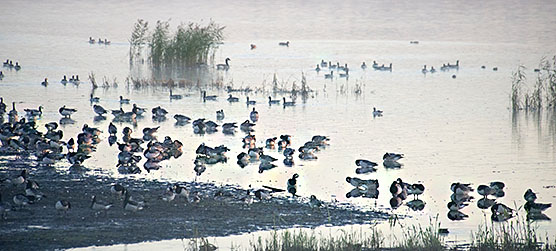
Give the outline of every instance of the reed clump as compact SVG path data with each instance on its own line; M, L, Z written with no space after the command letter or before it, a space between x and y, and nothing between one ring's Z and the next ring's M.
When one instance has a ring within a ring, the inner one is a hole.
M556 109L556 56L549 60L543 57L539 64L539 68L535 69L537 76L530 90L528 87L526 73L526 68L522 65L518 66L517 70L512 74L512 90L510 96L511 107L514 112L519 110L534 111L539 111L543 108L549 108Z
M213 55L215 50L222 41L224 37L223 31L225 27L217 24L211 20L206 26L200 24L191 22L186 24L180 24L174 34L171 33L169 21L164 21L158 20L152 32L149 33L148 23L141 19L139 19L133 28L130 40L130 61L141 59L143 48L148 48L148 58L153 66L157 68L165 67L167 68L188 67L208 64Z

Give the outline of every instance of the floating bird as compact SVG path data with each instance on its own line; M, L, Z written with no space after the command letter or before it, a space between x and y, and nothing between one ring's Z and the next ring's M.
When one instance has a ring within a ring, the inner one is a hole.
M206 94L206 91L202 91L203 102L206 102L207 100L211 101L215 101L217 98L217 96L215 95L211 95L207 96Z
M279 42L279 46L284 46L289 47L289 43L291 42L287 41L285 42Z
M239 98L235 97L233 97L230 93L229 96L227 99L227 101L231 103L235 102L239 102Z
M183 97L182 95L174 94L172 93L172 89L170 89L170 94L169 96L171 100L176 99L174 100L182 99Z
M100 101L100 98L98 97L94 97L93 93L91 93L90 96L90 102L92 103L96 103Z
M126 98L123 98L123 96L120 96L119 99L119 103L122 104L128 104L130 103L130 99Z
M376 107L373 107L373 117L379 117L383 116L383 111L381 110L377 110Z
M286 107L291 106L295 106L295 102L293 101L286 101L286 99L287 98L283 97L283 106Z
M280 100L273 100L270 96L268 97L269 101L269 105L278 104L280 104Z
M48 86L49 82L48 84L48 81L46 77L42 83L41 81L41 85L46 86Z
M217 70L228 70L230 68L229 61L231 61L230 57L225 59L225 64L217 64L216 66Z
M309 206L312 208L319 208L323 205L321 201L317 199L315 195L311 195L310 197Z

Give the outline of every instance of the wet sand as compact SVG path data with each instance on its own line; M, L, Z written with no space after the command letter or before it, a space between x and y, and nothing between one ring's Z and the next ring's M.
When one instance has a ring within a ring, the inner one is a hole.
M246 194L245 190L229 186L218 187L207 183L180 183L191 191L198 192L202 200L198 203L189 202L180 196L170 202L162 201L161 196L170 183L129 179L116 180L106 177L85 176L59 172L54 169L34 168L9 165L1 171L3 176L18 174L23 167L30 171L29 179L36 181L40 184L40 191L47 196L34 204L8 212L7 218L0 222L0 246L2 250L31 250L44 249L48 250L97 245L106 245L170 239L215 236L224 236L261 230L280 229L296 226L313 227L326 224L331 225L362 224L388 218L388 213L364 211L349 206L328 204L320 209L311 208L308 203L308 198L292 198L285 195L278 195L267 201L259 202L256 198L250 206L238 199ZM142 211L132 212L123 210L123 197L110 193L111 184L120 183L127 188L131 195L144 197L146 205ZM24 193L25 186L1 185L2 200L13 205L12 199L15 194ZM114 203L113 207L105 214L96 212L90 208L93 194L102 201ZM65 214L56 210L54 204L61 199L70 201L72 208ZM229 200L215 199L214 194L218 189L232 195Z

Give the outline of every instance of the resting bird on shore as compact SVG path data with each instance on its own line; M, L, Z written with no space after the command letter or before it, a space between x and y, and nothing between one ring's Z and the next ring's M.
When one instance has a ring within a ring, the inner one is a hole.
M117 184L113 184L115 185L112 185L110 190L111 192L112 193L117 195L120 196L124 195L126 191L125 187L121 186L123 185Z
M71 207L71 205L69 201L65 200L60 200L56 202L55 206L56 210L61 211L63 211L66 215L67 213L67 212Z
M126 192L123 206L124 210L129 211L135 212L139 211L143 209L143 206L138 202L130 200L130 197L129 192Z
M97 201L96 196L93 195L92 197L92 201L90 207L92 209L96 211L104 211L105 213L114 205L110 204L105 204L101 202Z

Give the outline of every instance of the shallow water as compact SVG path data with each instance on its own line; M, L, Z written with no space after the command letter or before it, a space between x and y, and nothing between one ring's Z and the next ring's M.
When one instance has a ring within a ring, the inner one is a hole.
M554 29L556 4L552 1L501 1L454 3L450 1L430 1L426 3L410 1L392 2L348 1L342 4L313 1L281 1L270 6L250 1L231 2L219 1L209 3L173 1L162 6L158 2L138 1L131 3L97 2L5 1L2 13L5 20L0 25L0 59L9 58L22 63L23 69L18 72L2 69L6 76L0 83L0 94L8 102L17 101L18 110L44 105L46 111L38 124L59 120L58 108L64 104L79 110L72 118L78 122L64 127L64 138L75 137L84 123L106 130L109 120L95 123L88 99L90 84L63 86L57 82L62 76L77 74L85 81L89 72L94 71L98 81L104 76L119 81L119 88L99 89L95 92L106 109L119 109L118 96L123 95L142 107L164 106L171 114L180 113L193 118L216 119L215 110L225 109L226 122L243 122L252 110L243 103L228 104L225 91L209 90L209 94L219 95L218 101L202 103L198 90L176 89L177 94L192 93L191 97L170 101L167 89L159 88L134 89L125 87L124 80L130 73L127 39L135 19L144 18L152 24L159 19L171 19L172 27L181 22L211 19L226 26L226 41L215 54L215 63L231 58L231 70L201 79L204 83L217 79L240 86L263 87L270 91L273 74L289 89L294 82L299 85L303 72L315 96L293 108L268 107L265 94L251 95L261 116L255 128L258 141L283 134L293 134L293 146L299 146L316 134L329 135L332 146L320 152L316 161L296 161L296 166L289 168L280 163L278 168L259 174L256 164L242 169L235 164L235 157L241 150L241 131L234 136L226 136L219 132L202 136L193 134L192 126L175 127L173 117L162 123L152 122L150 112L139 122L134 136L139 138L142 128L160 125L159 140L168 135L185 143L183 157L163 162L164 169L148 174L144 173L136 176L174 180L195 180L193 168L196 147L203 142L210 146L224 144L232 149L228 163L211 166L197 180L255 186L268 185L282 187L293 173L301 174L298 191L303 196L315 195L324 200L336 199L374 208L389 210L389 184L399 176L407 182L422 182L427 189L421 198L427 203L423 212L413 212L404 205L392 212L413 215L418 222L425 223L438 214L443 226L451 230L450 238L463 240L486 218L474 201L462 211L470 216L468 220L453 223L446 218L451 182L470 182L475 186L497 180L504 181L506 196L498 200L511 207L523 205L523 192L531 187L543 202L555 202L555 115L545 111L539 116L523 113L513 114L508 110L512 71L522 64L528 67L529 80L534 79L533 69L542 57L556 54L556 33ZM387 170L381 166L376 173L358 177L379 179L381 192L378 200L346 199L345 195L352 187L345 182L345 176L355 176L355 159L364 158L379 162L384 152L404 152L403 169ZM103 141L86 165L97 172L116 175L116 148ZM323 74L312 70L321 59L348 64L351 70L349 79L324 80ZM420 70L425 63L439 69L441 64L460 59L460 70L423 75ZM393 73L359 69L362 60L372 65L372 60L386 64L393 62ZM556 235L556 227L549 222L539 222L541 233ZM87 43L88 36L107 38L113 42L108 46ZM385 111L384 117L372 118L373 106ZM278 41L291 41L290 47L278 47ZM45 88L39 84L47 76L51 84ZM547 210L548 217L556 218L556 209ZM354 93L357 84L362 85L361 96ZM284 159L277 151L268 151L269 155ZM409 44L409 40L420 40L418 45ZM250 43L257 44L257 49L249 50Z

